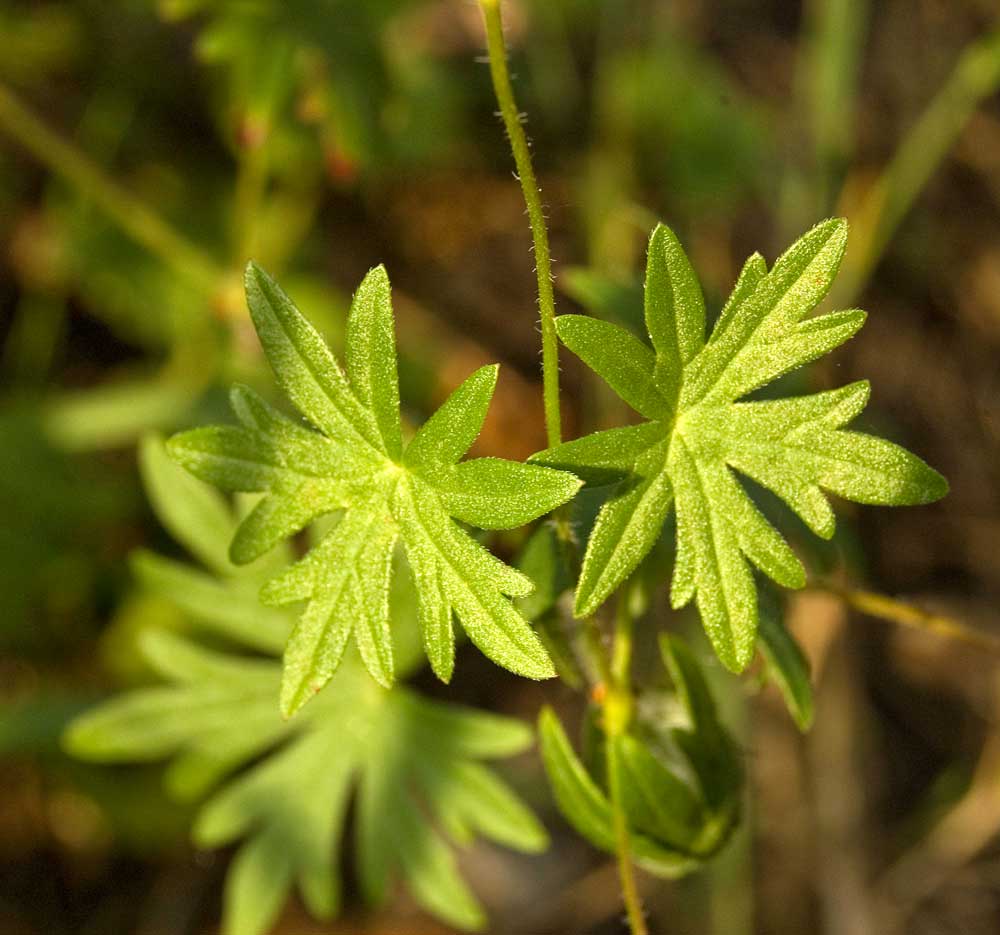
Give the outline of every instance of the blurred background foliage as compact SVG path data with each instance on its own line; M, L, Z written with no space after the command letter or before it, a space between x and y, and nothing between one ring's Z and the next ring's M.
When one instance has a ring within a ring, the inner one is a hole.
M369 267L385 261L395 286L404 400L423 416L476 365L500 359L505 368L479 451L521 457L544 446L529 236L482 56L480 13L468 0L8 0L0 6L0 782L0 929L5 933L181 933L214 931L225 856L198 854L185 842L191 811L164 796L160 767L105 769L65 756L58 740L69 718L116 685L150 682L137 642L146 628L180 626L177 609L143 590L128 572L127 555L141 545L177 555L141 493L135 446L144 434L227 417L224 391L235 378L274 392L243 305L239 271L250 256L272 271L339 351L348 295ZM869 419L942 470L953 488L945 503L915 511L846 511L841 553L869 585L996 631L1000 520L1000 368L1000 29L994 0L510 0L506 9L513 66L549 211L561 304L632 322L641 307L638 276L648 230L661 217L682 235L716 308L752 249L772 257L794 235L834 211L852 220L852 239L835 301L869 309L869 325L850 346L797 382L829 385L868 376L876 389ZM774 692L720 677L724 719L739 735L750 784L744 831L708 873L676 885L643 881L659 932L994 933L1000 913L1000 711L996 659L961 644L861 618L834 594L808 591L789 600L785 617L809 654L818 690L815 729L800 737ZM545 857L524 859L477 846L462 862L501 932L618 932L615 872L555 816L535 759L514 763L514 783L549 819L555 842ZM449 697L530 718L542 703L571 704L565 687L516 683L470 654ZM565 410L570 434L621 421L616 403L565 355ZM348 886L348 923L319 928L293 903L276 931L440 931L404 901L374 919L356 917Z

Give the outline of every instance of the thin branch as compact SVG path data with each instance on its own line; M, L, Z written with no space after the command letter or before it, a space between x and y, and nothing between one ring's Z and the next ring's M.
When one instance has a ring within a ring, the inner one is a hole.
M849 587L827 580L816 580L809 583L809 589L830 593L838 597L851 607L869 616L906 626L931 632L943 637L963 642L994 653L1000 653L1000 637L976 630L949 616L927 612L903 601L873 592Z
M558 344L555 326L555 308L547 228L539 189L532 165L529 146L522 124L522 119L515 100L508 70L499 0L480 0L485 22L489 63L494 90L509 140L526 206L533 238L542 336L543 376L543 399L549 447L561 443L561 418L559 400Z
M618 597L610 671L611 683L604 701L604 728L606 735L607 780L612 813L615 848L623 899L632 935L649 935L634 873L628 819L624 808L620 772L617 761L619 740L626 731L631 720L633 705L630 681L633 621L629 606L629 593L627 587Z
M977 107L1000 87L1000 24L985 35L969 44L960 56L950 76L932 99L919 119L903 140L889 164L872 187L857 213L854 225L854 246L847 254L836 294L843 297L853 297L863 286L882 255L891 237L935 171L941 164Z
M0 82L0 130L14 139L42 163L74 185L83 197L88 198L125 232L160 258L180 275L209 291L215 290L224 275L214 260L139 199L111 179L85 155L50 129L36 116L4 85Z

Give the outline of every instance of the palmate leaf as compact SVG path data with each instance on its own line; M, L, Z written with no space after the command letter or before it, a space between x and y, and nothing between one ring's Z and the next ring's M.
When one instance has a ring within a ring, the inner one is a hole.
M559 338L610 384L622 399L649 421L593 434L534 455L531 461L573 472L593 486L615 484L589 539L574 603L578 616L590 616L633 571L654 543L671 507L677 511L677 550L671 598L676 609L695 599L706 630L722 663L740 672L753 656L758 621L757 596L751 565L785 587L801 587L805 581L803 566L777 531L764 519L739 483L735 472L746 475L781 497L819 537L831 537L835 518L824 491L861 503L898 505L928 503L946 494L947 482L920 459L893 443L843 428L862 411L870 393L867 381L808 396L770 401L738 401L745 395L842 344L859 330L866 315L855 309L806 318L827 292L842 259L847 233L846 222L834 219L819 223L786 251L769 271L759 254L748 259L709 339L705 340L705 307L695 274L675 235L661 224L650 239L645 290L645 320L652 348L618 325L573 315L557 318Z
M281 680L281 664L210 650L164 631L150 631L143 637L143 654L168 685L131 691L76 719L64 741L72 754L99 763L171 760L167 781L175 793L199 796L244 765L257 762L222 785L201 808L193 830L196 843L210 849L244 839L226 878L225 935L260 935L271 927L292 886L297 884L311 913L324 919L337 913L341 902L337 859L347 801L356 786L360 807L357 850L364 898L374 906L386 901L392 879L402 878L419 904L451 925L474 930L486 923L483 911L460 875L454 854L435 824L460 846L481 835L523 852L539 852L548 842L542 826L510 788L481 761L520 753L532 743L531 729L521 722L423 698L406 688L383 689L369 680L356 654L347 655L328 691L298 719L284 720L273 705Z
M392 685L394 668L387 604L393 549L401 541L414 574L424 646L434 672L448 682L454 666L453 612L471 639L492 660L518 674L538 679L553 675L552 663L537 636L509 599L531 593L531 580L493 557L458 525L457 520L486 529L510 528L531 521L573 497L581 483L569 473L492 457L459 462L479 433L496 383L497 367L484 367L470 376L403 448L389 281L382 266L369 273L355 295L347 324L346 375L322 339L267 274L251 263L246 273L247 302L264 351L284 392L316 430L291 421L245 387L234 388L231 403L241 425L201 428L173 437L169 452L195 475L226 490L267 493L237 530L229 554L239 564L254 561L319 516L343 509L343 517L318 546L263 589L262 598L270 605L307 601L286 648L280 707L287 716L295 712L333 676L352 634L369 673L383 686Z
M479 835L526 853L545 848L546 834L531 812L484 761L519 753L532 742L531 730L524 722L428 700L407 688L382 689L369 679L357 653L349 652L328 689L298 718L283 720L274 704L282 678L278 655L296 619L292 610L261 607L254 596L270 573L269 566L226 567L225 549L237 520L224 498L168 458L159 439L148 438L141 449L143 479L160 520L207 565L225 565L212 571L143 550L132 561L141 585L178 606L200 628L226 647L210 649L196 640L157 628L141 636L141 652L162 683L113 698L75 720L63 740L67 750L84 759L109 763L170 761L164 778L171 795L186 801L204 799L194 826L195 842L209 849L241 842L227 873L223 925L224 935L261 935L270 929L294 885L313 914L325 918L337 914L342 896L337 856L342 848L345 810L353 794L360 804L356 848L364 898L375 906L387 899L393 879L404 883L421 906L454 927L473 929L484 925L483 910L461 877L450 841L462 847ZM411 578L403 571L394 577L390 605L397 672L404 674L421 662ZM265 654L249 657L237 651L243 647Z

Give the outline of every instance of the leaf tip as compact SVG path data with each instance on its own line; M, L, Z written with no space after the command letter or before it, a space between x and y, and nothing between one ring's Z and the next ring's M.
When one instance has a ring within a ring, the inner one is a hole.
M584 619L594 614L599 608L602 602L598 599L596 599L590 588L578 587L574 597L573 612L573 616L577 619Z
M928 465L923 479L922 496L918 503L927 504L935 502L946 496L950 490L949 482L943 475Z
M371 290L375 290L388 293L390 289L390 283L388 273L384 263L381 263L370 269L363 279L357 290L358 294Z
M311 690L298 679L291 676L290 671L286 668L283 674L279 702L279 710L283 720L288 721L313 697L321 690L322 686L317 684L313 686Z
M547 652L543 650L544 658L540 655L527 662L522 662L517 665L516 674L538 681L542 681L556 677L557 673L554 665Z
M671 228L662 221L658 221L651 232L649 240L649 251L653 249L654 245L658 245L664 241L670 242L671 241L678 242L678 238Z
M590 317L588 316L573 314L557 315L554 321L557 333L561 339L566 337L568 333L572 331L578 321Z
M552 733L558 726L558 719L553 708L549 704L544 704L539 712L537 725L537 729L540 736L540 742L544 744L546 736Z
M230 387L228 397L230 404L234 411L238 411L244 404L246 400L256 395L252 389L245 384L237 382Z
M244 285L248 292L252 288L260 288L261 282L267 282L271 278L262 267L253 260L249 260L244 270Z
M172 436L164 442L164 449L169 457L175 462L185 467L188 467L191 459L192 452L188 444L187 445L189 432L182 432Z
M259 557L258 551L254 548L254 544L244 537L240 537L239 530L230 545L228 552L230 560L233 564L241 566L249 564Z
M66 754L74 758L84 760L91 758L93 754L94 746L88 734L89 725L84 717L75 719L63 730L59 738L59 746Z

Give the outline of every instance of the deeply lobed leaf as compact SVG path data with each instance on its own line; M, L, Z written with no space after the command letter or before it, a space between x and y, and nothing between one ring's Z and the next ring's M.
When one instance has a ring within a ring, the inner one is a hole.
M394 546L400 541L415 576L424 646L435 673L448 681L454 665L453 618L455 614L474 643L494 661L525 677L546 678L553 674L552 663L533 629L509 600L530 590L530 581L489 555L455 520L487 529L506 529L532 521L573 497L582 482L567 472L494 458L458 462L478 435L496 382L496 367L485 367L470 376L404 447L401 439L393 321L388 278L381 266L367 275L353 299L347 327L347 372L342 371L326 344L266 272L251 263L245 276L248 302L264 351L284 392L313 425L312 429L289 420L243 386L233 390L232 404L240 425L196 429L171 439L170 452L195 475L226 490L266 493L234 535L229 556L238 564L253 561L324 514L343 511L343 518L317 547L267 587L263 596L272 604L307 602L286 649L281 705L286 716L295 712L332 677L352 636L371 675L382 685L391 685L395 673L386 607Z
M864 323L864 312L852 310L807 317L829 289L846 248L847 224L835 218L816 225L783 254L769 271L759 254L749 258L707 342L704 338L705 307L693 271L675 236L661 224L651 236L646 276L645 318L654 351L619 326L573 315L557 319L559 337L649 422L604 431L540 452L530 460L573 473L592 486L612 486L589 539L574 603L577 616L590 616L633 571L658 537L671 506L677 513L677 550L671 594L675 608L694 599L717 655L728 668L740 672L749 662L755 649L758 613L753 567L785 587L803 586L804 568L778 532L764 519L736 478L739 471L779 495L820 537L832 536L835 519L826 492L867 504L903 505L928 503L946 494L946 480L921 460L892 442L844 429L868 401L868 383L792 399L744 402L739 399L787 372L832 350L854 335Z
M486 918L443 834L462 846L480 836L531 854L544 848L548 838L535 816L485 761L520 753L533 742L528 724L477 710L430 701L404 688L380 689L367 676L358 654L348 653L328 690L297 719L282 719L274 703L283 677L277 657L295 621L294 613L260 606L255 595L271 572L267 566L233 567L224 557L236 520L227 503L168 458L157 438L144 441L142 455L145 485L160 494L153 505L177 538L224 570L214 573L144 551L133 556L133 566L142 585L175 604L224 647L209 649L186 636L156 628L142 634L140 651L161 682L115 697L76 719L63 739L66 749L82 759L107 763L168 761L165 778L169 793L184 800L203 799L192 833L197 844L208 849L238 844L226 877L222 931L227 935L261 935L270 930L294 886L313 915L327 919L339 911L341 899L339 860L346 808L354 791L367 815L356 842L358 867L366 868L365 893L374 903L384 900L395 878L403 882L421 906L455 928L481 928ZM410 647L409 632L416 629L415 596L405 570L395 576L385 620L394 620L391 646L398 670L410 671L420 655ZM350 513L306 560L307 566L332 537L344 534ZM165 509L175 495L193 493L184 511ZM337 563L319 561L309 573L330 574ZM267 658L234 653L233 646L264 653ZM365 538L362 551L379 541L375 535ZM303 576L301 563L283 577Z
M194 828L195 842L212 849L243 840L227 875L224 931L230 935L261 935L272 926L293 885L297 885L312 914L326 919L340 911L340 884L336 858L349 796L357 785L361 807L358 853L366 899L377 905L387 897L390 880L400 876L420 905L446 922L463 929L480 929L486 920L481 907L461 877L454 854L423 813L423 808L460 843L482 836L523 852L536 853L548 844L544 829L518 797L482 760L520 752L532 742L528 725L497 716L427 700L406 689L380 690L367 681L359 662L345 663L311 715L290 721L280 718L273 702L282 675L276 660L252 660L208 650L179 637L156 631L144 646L147 657L171 684L138 690L112 700L76 719L64 741L69 751L82 759L111 763L172 759L168 776L176 793L199 798L242 766L249 768L221 786L201 807Z

